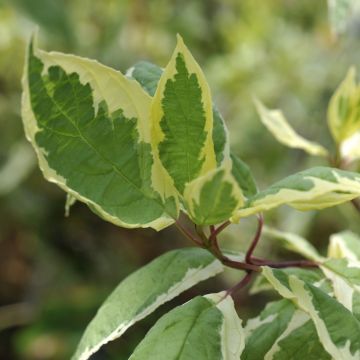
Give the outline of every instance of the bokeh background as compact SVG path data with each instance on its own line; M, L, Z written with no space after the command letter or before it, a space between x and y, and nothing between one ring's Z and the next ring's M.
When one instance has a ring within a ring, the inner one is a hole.
M297 0L101 0L0 0L0 359L69 359L85 327L109 292L128 274L166 250L190 245L173 227L158 233L151 230L126 230L104 222L81 203L73 207L69 218L64 217L65 194L55 186L45 181L36 165L33 152L25 140L21 120L21 78L26 44L35 26L39 26L41 46L49 50L56 50L93 58L122 71L141 59L165 66L175 45L176 33L180 33L204 70L212 89L213 96L229 127L233 151L250 165L261 189L286 175L325 162L306 156L302 151L290 150L277 143L260 123L252 102L252 96L256 95L270 107L281 107L293 126L303 135L332 149L333 145L326 124L326 109L330 97L350 65L360 63L360 25L355 20L347 31L336 35L329 25L327 1ZM301 213L284 207L266 214L266 223L283 230L295 232L308 238L321 250L325 249L330 234L347 228L360 233L360 220L349 203L329 210ZM127 359L131 351L156 319L172 306L183 302L196 294L217 291L233 285L243 274L229 271L223 276L200 284L134 327L119 340L104 347L93 359ZM256 220L249 219L227 229L222 240L227 248L244 250L255 230ZM245 291L236 297L239 314L245 318L255 315L272 294L249 296ZM282 251L277 243L264 237L258 251L259 255L275 258L295 259L296 255Z

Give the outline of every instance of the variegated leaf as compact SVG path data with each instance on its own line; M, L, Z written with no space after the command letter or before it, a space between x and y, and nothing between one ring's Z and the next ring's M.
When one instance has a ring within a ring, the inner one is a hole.
M241 190L231 172L231 159L218 168L194 180L186 185L184 195L185 207L190 217L196 224L203 225L208 225L217 224L229 219L233 215L236 210L244 204L244 197Z
M326 352L320 342L314 326L309 316L303 311L298 309L291 301L284 299L273 303L269 303L259 316L248 321L245 328L246 340L245 348L241 356L241 360L255 360L259 359L270 360L286 360L290 359L295 360L330 360L331 356Z
M224 298L224 293L208 295L204 297L197 297L191 300L187 303L174 309L162 317L152 328L135 350L129 360L177 360L194 359L201 360L205 359L218 360L238 360L243 349L244 345L244 332L241 325L241 321L238 317L231 297Z
M356 173L324 167L315 167L290 176L270 186L267 190L261 191L256 195L248 200L244 208L240 209L232 219L236 223L240 218L264 211L283 205L288 205L302 211L308 210L321 209L337 205L360 196L360 175Z
M158 82L163 72L163 69L149 62L139 62L127 71L127 75L137 80L152 97L155 93ZM213 125L212 140L213 142L217 165L221 166L222 162L228 158L229 146L229 135L224 121L218 109L213 104ZM257 188L249 167L246 163L233 154L231 154L232 166L232 173L241 189L247 198L256 194Z
M156 163L152 153L150 139L150 122L149 118L151 99L142 89L137 82L130 80L117 71L106 67L94 61L66 54L44 52L31 45L28 53L23 84L23 96L22 115L27 137L37 152L40 166L45 176L48 180L57 184L75 198L86 203L90 208L106 220L125 227L150 227L160 229L172 223L177 214L176 197L175 189L168 183L166 190L152 181L156 170Z
M348 138L360 130L360 89L356 81L356 72L355 67L351 67L348 72L345 78L333 95L329 103L328 112L328 125L333 136L337 143L340 143Z
M261 120L266 127L279 142L289 147L294 148L301 149L312 155L323 156L327 156L328 154L327 150L322 146L314 142L307 140L301 136L297 134L294 130L289 124L283 114L280 110L271 110L266 108L259 100L255 100L255 104Z
M350 231L344 231L339 233L331 235L330 238L330 243L328 249L328 257L338 259L345 258L356 261L360 261L360 237L356 234Z
M292 301L300 309L309 315L314 324L321 343L325 349L334 359L341 360L357 360L360 356L360 323L352 313L344 306L334 298L314 285L310 284L295 276L288 276L284 271L263 267L263 274L281 296Z
M102 346L108 342L120 337L129 327L147 316L163 304L199 282L215 275L223 270L222 264L206 251L198 248L189 248L169 252L159 257L123 280L100 308L98 312L87 328L73 357L74 360L86 360Z
M357 303L354 307L354 302L360 295L360 261L343 258L344 259L329 259L322 264L321 268L326 276L331 280L334 291L334 294L338 301L351 311L358 317L360 317L360 311L358 314Z
M182 194L187 183L216 168L216 160L212 138L213 124L212 104L210 90L202 71L186 47L181 37L179 35L177 45L170 61L161 77L154 97L152 101L151 114L153 125L152 139L155 156L157 156L173 181L176 188Z

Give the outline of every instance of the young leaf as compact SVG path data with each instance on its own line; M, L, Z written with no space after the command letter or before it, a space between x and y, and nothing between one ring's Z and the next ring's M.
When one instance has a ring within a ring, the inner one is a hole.
M75 354L72 360L86 360L102 346L108 342L120 337L128 328L154 311L161 305L170 300L197 283L215 275L223 270L221 263L205 250L197 248L187 248L168 252L135 272L122 281L101 307L96 315L87 328L79 344Z
M360 100L360 89L356 82L356 71L354 67L351 67L348 72L345 78L333 95L329 103L328 112L328 125L333 136L337 143L340 143L355 133L360 130L360 114L359 110Z
M173 180L176 188L182 194L187 183L215 168L216 162L212 138L213 124L212 103L209 87L200 68L184 44L179 35L177 45L170 61L162 75L152 102L151 113L153 124L153 141L154 151L161 161L162 165Z
M328 154L327 150L322 146L314 142L307 140L301 136L297 134L289 124L280 110L270 110L265 107L259 100L255 100L255 104L259 115L262 122L266 127L273 135L279 142L289 147L294 148L301 149L312 155L323 156L327 156Z
M360 159L360 131L357 131L352 135L348 138L343 141L340 145L340 152L342 159L346 159L344 160L349 164Z
M151 63L142 61L136 64L128 70L127 75L134 79L136 79L149 94L149 95L154 96L158 82L163 72L163 69ZM220 166L224 159L228 159L229 145L228 132L224 121L219 111L213 103L213 125L212 140L213 142L217 165ZM235 155L231 153L232 165L232 173L246 197L249 197L257 193L257 188L254 179L248 166L245 162L241 160Z
M231 173L231 162L228 163L194 180L186 185L184 193L185 207L190 217L196 224L203 225L210 225L220 223L228 219L233 215L234 211L244 204L244 198L241 190Z
M317 335L316 330L310 318L305 312L298 310L292 302L284 299L273 303L269 303L259 316L248 321L245 328L246 340L245 348L241 356L241 360L255 360L259 359L270 360L286 360L290 359L295 360L324 360L331 359L330 355L326 352L321 344Z
M322 258L318 252L312 244L305 239L300 236L296 234L281 231L265 226L263 230L263 234L267 235L280 241L288 250L293 251L303 256L308 259L315 260L315 261L322 260Z
M26 135L36 150L42 171L48 180L57 184L75 198L84 202L104 219L124 227L150 227L160 229L172 223L177 214L176 197L175 189L169 183L166 190L157 186L153 181L156 163L151 150L149 116L151 99L142 89L137 82L130 80L118 72L94 61L70 55L43 52L30 44L23 82L23 99L22 114Z
M227 296L224 300L219 299L219 294L214 294L204 297L197 297L185 304L172 310L161 318L153 327L135 350L129 360L176 360L195 359L200 360L204 359L219 360L238 360L243 349L244 343L244 336L241 321L237 315L231 298ZM221 294L223 298L224 293Z
M263 274L278 292L282 296L294 302L298 307L309 315L313 322L320 340L325 349L333 358L341 360L355 360L359 358L360 354L360 323L352 313L338 301L317 287L302 280L294 276L288 276L283 271L264 267Z
M232 220L236 222L242 217L251 215L262 211L266 211L282 205L288 205L303 211L308 210L321 209L337 205L360 196L360 175L356 173L324 167L315 167L290 176L272 185L266 190L260 192L256 195L248 200L245 207L238 211Z
M344 231L339 233L331 235L330 238L330 242L328 250L328 257L338 259L345 258L356 261L360 261L360 237L354 233L350 231Z

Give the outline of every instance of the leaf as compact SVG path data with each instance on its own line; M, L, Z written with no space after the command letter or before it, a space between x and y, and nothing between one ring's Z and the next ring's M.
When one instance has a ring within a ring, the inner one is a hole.
M315 167L290 176L270 186L267 190L261 191L256 195L248 200L244 208L238 210L232 221L237 222L242 217L269 210L284 205L288 205L296 209L304 211L309 210L321 209L337 205L352 200L360 195L360 175L353 172L338 170L333 168L321 167Z
M150 96L154 96L160 79L163 72L162 68L156 65L146 61L142 61L137 63L131 68L127 71L126 75L129 77L134 79L138 81L142 87Z
M226 164L194 180L186 185L184 193L185 207L190 217L196 224L203 225L211 225L220 223L229 219L237 209L244 204L244 198L240 189L231 172L231 161Z
M341 158L344 159L349 165L351 162L358 161L360 158L360 131L358 131L345 140L340 144L340 150Z
M332 283L334 294L338 301L355 314L355 315L360 317L360 313L355 312L359 309L354 309L354 300L355 296L360 296L360 261L356 261L343 258L344 259L330 259L323 263L321 267L326 276Z
M348 72L345 78L339 86L330 100L328 108L328 125L333 137L338 144L350 137L360 130L360 89L356 82L356 72L355 67L351 67Z
M24 77L22 114L26 135L36 150L40 166L46 178L58 185L76 199L84 202L101 217L115 224L126 227L151 227L158 229L168 226L177 216L177 196L172 184L161 185L154 182L154 174L158 165L152 154L150 138L150 125L149 116L151 99L136 82L127 78L120 73L91 60L59 53L48 53L30 45Z
M324 291L329 294L333 291L331 283L319 269L311 269L299 268L293 267L295 268L288 268L281 270L288 276L295 276L301 279L306 282L318 287ZM274 290L273 286L269 282L266 277L261 274L260 273L251 287L250 293L253 295L265 291Z
M195 359L200 360L204 359L219 360L238 360L243 347L244 338L240 320L237 315L231 298L227 296L224 300L219 300L219 294L214 294L204 297L197 297L191 300L187 303L174 309L162 317L153 327L135 350L129 360L176 360ZM221 294L223 298L224 293Z
M273 303L269 303L259 316L248 321L245 328L246 340L245 348L241 356L241 360L254 360L261 359L268 360L272 359L281 360L286 360L290 359L295 360L323 360L331 359L330 355L325 351L318 338L315 327L306 313L297 309L293 303L285 299Z
M281 231L275 229L267 226L263 227L263 234L267 235L280 241L284 246L286 248L291 251L295 252L303 256L308 259L319 261L323 259L318 252L314 246L305 239L298 235L293 233Z
M344 231L339 233L331 235L330 238L330 242L328 250L328 257L338 259L345 258L356 261L360 261L360 237L354 233L350 231Z
M338 360L343 360L358 359L360 354L360 323L350 311L339 302L325 292L315 286L304 281L294 276L288 276L283 271L264 267L263 274L278 292L281 296L292 301L300 309L308 314L312 320L314 324L321 343L329 354L334 358Z
M128 328L154 311L161 305L170 300L199 282L215 275L223 270L221 263L205 250L197 248L188 248L168 252L135 272L122 281L101 307L96 315L87 328L72 359L86 360L102 346L108 342L120 337Z
M153 124L153 138L154 154L158 156L167 172L173 180L176 188L182 194L186 184L214 169L216 165L214 146L212 139L213 124L212 103L209 87L200 68L184 44L179 35L177 45L170 61L160 79L157 90L152 102L151 113Z
M260 101L255 99L255 104L259 115L262 122L266 127L279 142L289 147L294 148L301 149L312 155L321 156L327 156L328 154L327 150L322 146L314 142L307 140L301 136L296 133L293 129L288 123L283 114L280 110L270 110L263 105Z
M255 181L248 165L235 155L231 153L232 167L232 174L246 197L249 198L253 196L257 193L257 187Z
M127 75L137 80L148 93L153 96L156 90L157 85L163 71L163 69L151 63L142 61L136 64L128 70ZM213 142L217 165L220 166L224 160L228 158L229 147L228 132L224 120L216 106L213 103L213 125L212 140ZM233 154L231 154L232 166L232 173L246 197L256 194L257 188L249 167L246 163Z

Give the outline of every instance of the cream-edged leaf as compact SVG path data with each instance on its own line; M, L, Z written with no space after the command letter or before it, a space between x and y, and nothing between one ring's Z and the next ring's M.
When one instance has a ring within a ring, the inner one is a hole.
M326 276L332 283L334 294L338 301L344 305L348 309L353 312L356 316L360 316L360 313L355 313L359 310L354 305L354 300L356 296L360 296L360 261L343 258L341 259L329 259L322 264L321 268Z
M337 205L352 200L360 195L360 174L326 167L315 167L290 176L274 184L264 191L261 191L256 195L248 200L244 208L240 209L233 218L234 223L242 217L265 211L284 205L288 205L296 209L303 211L321 209Z
M280 143L289 147L294 148L301 149L312 155L321 156L327 156L328 154L327 150L322 146L314 142L308 140L297 134L294 130L289 124L283 114L280 110L271 110L265 107L260 101L255 99L255 104L259 115L262 122L265 126Z
M360 130L360 112L359 108L360 102L360 89L356 81L356 71L355 67L351 67L348 72L345 78L336 90L329 103L328 110L328 125L335 141L339 144Z
M184 193L184 197L185 207L190 217L196 224L203 225L211 225L220 223L229 219L235 212L239 208L244 205L244 198L243 194L231 172L231 161L229 160L226 165L225 163L220 167L194 180L186 185Z
M183 360L187 359L208 360L238 360L244 345L244 335L240 320L237 315L231 297L224 297L224 293L218 294L211 294L204 297L198 297L194 298L185 304L174 309L159 319L135 350L128 360Z
M25 68L23 84L22 115L26 134L36 151L41 169L48 180L57 184L74 198L85 203L100 216L111 222L124 227L151 227L158 229L168 226L177 215L177 196L174 188L169 183L166 193L163 187L157 187L152 181L152 175L156 170L156 163L152 153L149 115L150 111L151 99L136 81L128 79L119 72L91 60L70 55L39 50L36 45L30 44Z
M182 194L186 184L216 168L216 161L212 137L213 127L213 114L210 90L202 71L186 47L181 37L178 36L177 45L169 63L166 67L159 81L158 86L151 105L152 131L152 142L155 156L159 158L162 165L173 181L176 188Z
M350 231L342 231L344 232L337 233L330 236L330 243L328 249L328 257L336 259L346 258L350 260L360 261L360 237L356 234Z
M283 271L264 267L262 272L267 279L278 292L283 297L290 300L300 309L308 314L314 324L321 343L326 351L335 359L344 360L355 360L359 358L360 354L360 323L352 313L344 306L334 298L314 285L308 283L295 276L288 276Z
M295 360L325 360L331 359L330 355L326 352L321 344L317 335L316 330L309 316L303 311L298 309L291 301L285 299L275 302L269 303L259 316L248 321L245 328L246 338L246 345L240 360L255 360L259 359L270 360L286 360L290 359Z
M168 252L135 272L122 281L100 308L98 312L87 328L79 344L75 354L72 360L86 360L102 346L108 342L120 337L129 327L147 316L163 304L199 282L220 273L223 269L221 263L205 250L196 248L187 248Z

